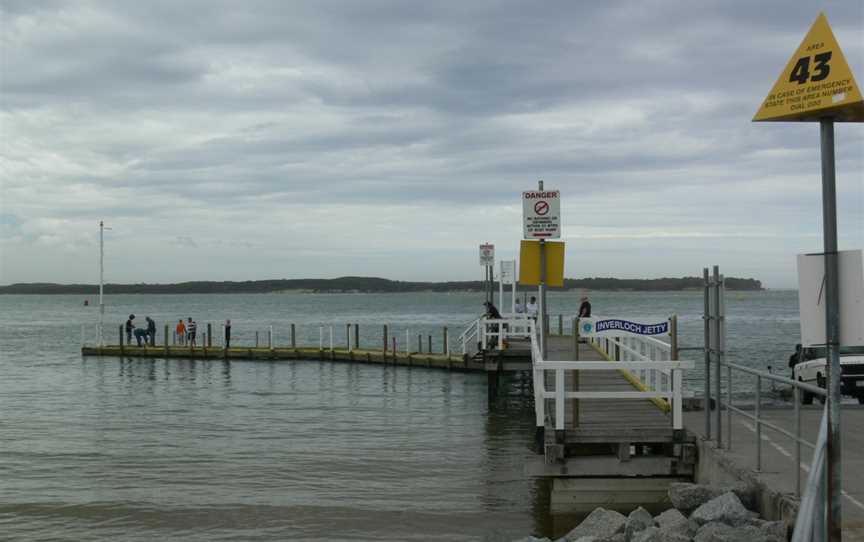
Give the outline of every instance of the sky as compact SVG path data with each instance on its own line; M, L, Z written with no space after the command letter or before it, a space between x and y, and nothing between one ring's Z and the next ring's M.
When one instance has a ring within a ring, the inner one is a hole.
M769 288L796 287L795 255L822 250L821 178L818 123L751 123L752 117L820 11L824 11L861 89L864 79L864 2L708 1L573 2L447 1L185 1L41 2L0 0L0 282L98 283L98 223L105 221L105 281L122 283L358 276L377 276L401 280L479 280L478 244L494 243L498 260L515 258L522 233L521 192L538 186L560 190L566 277L645 278L700 275L704 266L719 265L724 275L758 278ZM839 249L864 248L864 127L857 123L836 125Z

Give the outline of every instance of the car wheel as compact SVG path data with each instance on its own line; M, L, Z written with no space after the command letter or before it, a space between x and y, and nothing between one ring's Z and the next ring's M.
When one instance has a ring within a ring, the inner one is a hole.
M864 405L864 394L858 394L857 397L858 402L860 405Z
M802 405L811 405L813 402L813 394L810 393L804 390L800 390L800 401ZM803 380L799 378L799 382L803 382Z

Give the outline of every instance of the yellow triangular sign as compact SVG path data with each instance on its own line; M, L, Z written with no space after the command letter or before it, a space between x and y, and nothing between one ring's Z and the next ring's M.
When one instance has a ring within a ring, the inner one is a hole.
M824 14L820 13L816 20L781 74L754 117L752 121L816 121L824 117L831 117L840 122L864 122L864 100L847 63Z

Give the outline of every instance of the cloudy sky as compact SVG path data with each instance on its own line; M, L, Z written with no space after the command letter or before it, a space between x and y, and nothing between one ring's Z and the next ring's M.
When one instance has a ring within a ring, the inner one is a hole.
M0 2L0 282L96 282L99 219L106 222L106 281L158 282L370 275L407 280L479 279L477 244L494 242L500 258L514 257L521 234L521 191L534 188L538 179L561 191L567 276L659 277L701 274L702 267L718 263L727 275L760 278L770 288L796 284L795 254L822 249L819 125L749 122L818 13L824 10L861 87L864 76L864 4L860 2L717 1L559 2L212 1ZM864 247L864 126L836 126L840 249Z

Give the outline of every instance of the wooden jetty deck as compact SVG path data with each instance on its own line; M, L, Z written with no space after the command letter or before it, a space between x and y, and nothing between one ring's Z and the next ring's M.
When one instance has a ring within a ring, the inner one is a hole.
M115 345L82 346L81 351L84 356L140 357L151 358L254 360L321 360L423 367L457 371L484 372L487 368L482 359L470 356L415 352L398 352L367 349L349 349L345 348L323 349L307 347L264 347L240 346L227 348L200 346L196 347L172 345L143 346Z

